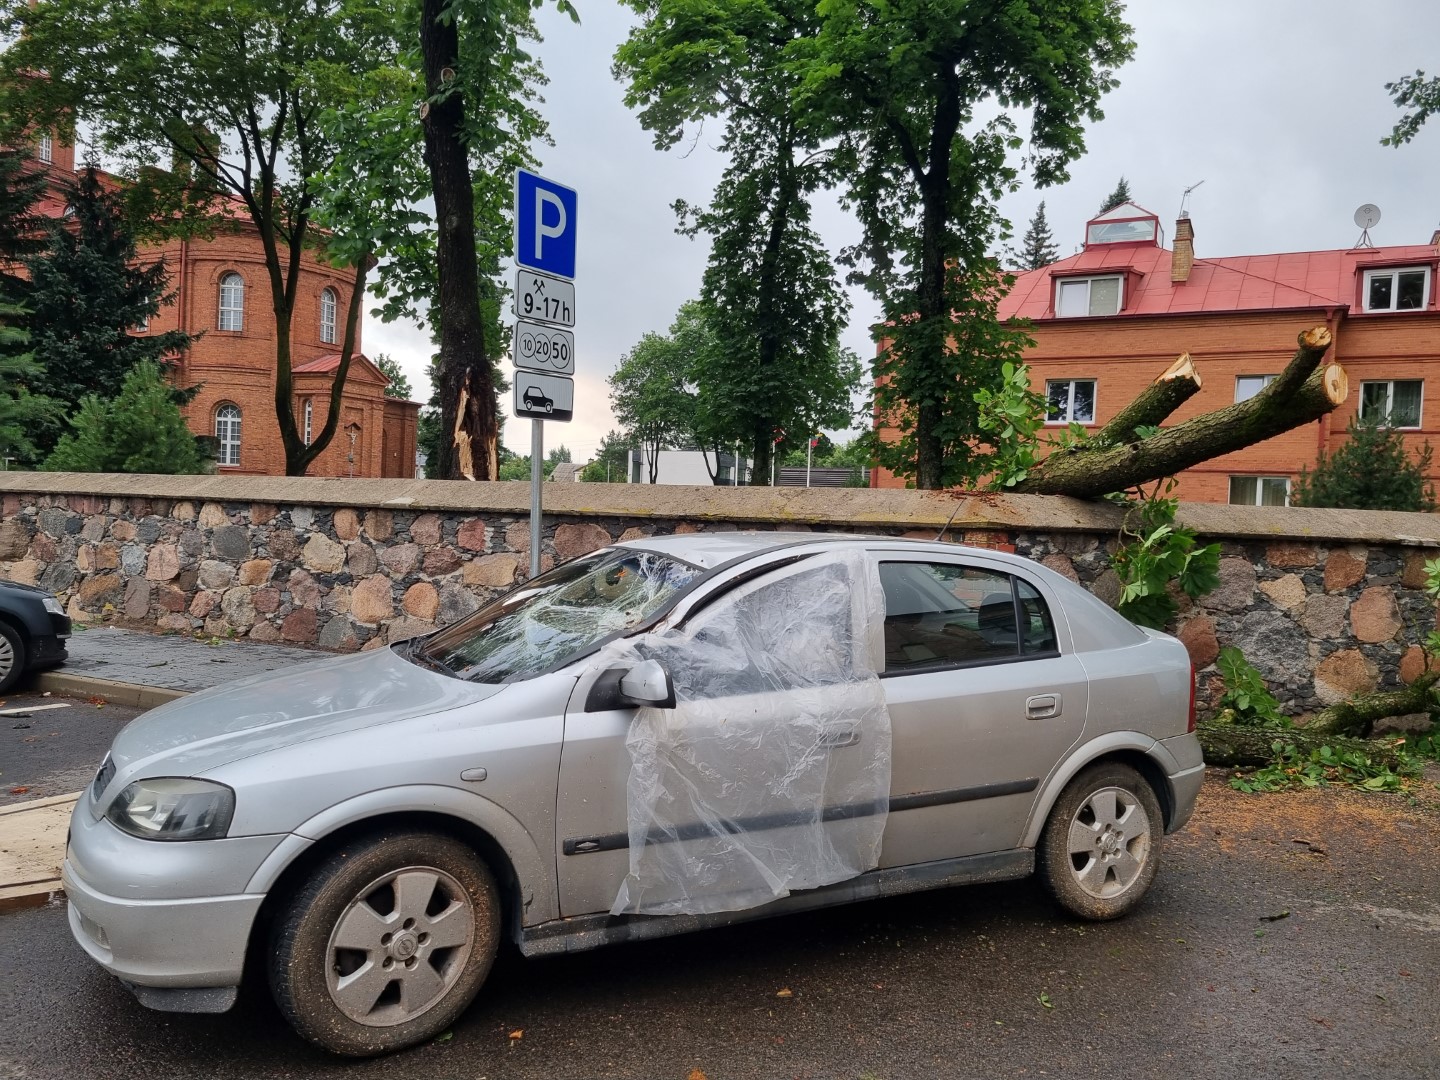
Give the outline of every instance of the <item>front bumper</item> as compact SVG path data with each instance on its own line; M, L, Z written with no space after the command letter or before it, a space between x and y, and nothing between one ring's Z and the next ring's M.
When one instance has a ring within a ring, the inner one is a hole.
M69 902L69 923L75 939L98 964L128 983L157 989L235 987L241 980L249 936L265 894L246 891L253 873L283 839L283 834L188 842L165 842L130 837L96 814L91 792L86 788L73 811L62 880ZM155 1004L143 994L137 994L145 1004Z

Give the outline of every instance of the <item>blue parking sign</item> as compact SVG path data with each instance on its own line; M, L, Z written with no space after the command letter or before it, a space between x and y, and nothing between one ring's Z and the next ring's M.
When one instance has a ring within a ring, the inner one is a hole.
M576 258L577 192L523 169L517 169L515 185L516 261L522 266L563 278L574 279Z

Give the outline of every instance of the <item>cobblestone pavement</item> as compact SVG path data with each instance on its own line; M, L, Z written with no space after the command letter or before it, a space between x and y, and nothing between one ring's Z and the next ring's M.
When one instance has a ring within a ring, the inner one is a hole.
M192 692L241 678L323 658L330 654L289 646L246 641L189 638L179 635L157 635L106 627L75 632L69 642L69 658L59 672L99 678L123 683Z

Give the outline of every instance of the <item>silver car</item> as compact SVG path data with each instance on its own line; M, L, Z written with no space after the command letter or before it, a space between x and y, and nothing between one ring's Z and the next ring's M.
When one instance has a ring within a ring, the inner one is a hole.
M574 951L902 892L1038 874L1063 908L1086 919L1112 919L1135 907L1155 876L1160 838L1189 819L1204 771L1193 727L1193 674L1186 651L1174 638L1136 627L1065 578L1021 557L945 544L818 534L705 533L637 540L598 551L521 585L458 625L391 648L327 659L196 694L148 712L123 729L74 812L63 874L73 935L86 951L152 1008L203 1013L229 1009L253 947L281 1010L303 1036L337 1053L366 1056L415 1044L444 1030L471 1003L504 939L528 957Z

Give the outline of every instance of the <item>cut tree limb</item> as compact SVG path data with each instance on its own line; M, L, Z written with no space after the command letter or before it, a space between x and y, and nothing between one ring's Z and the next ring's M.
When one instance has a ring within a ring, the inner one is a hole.
M1212 458L1260 442L1324 416L1341 404L1348 394L1348 378L1339 364L1319 365L1332 340L1327 328L1318 326L1299 335L1299 349L1281 374L1255 397L1190 419L1143 440L1111 445L1094 442L1051 454L1010 490L1028 494L1053 494L1089 498L1124 490L1174 474Z
M1196 734L1201 746L1206 764L1210 766L1262 767L1275 760L1274 742L1292 745L1305 756L1322 746L1329 746L1336 752L1359 752L1374 761L1395 768L1404 764L1393 745L1316 731L1312 723L1302 728L1280 729L1256 729L1218 722L1208 722L1197 725Z
M1369 694L1329 707L1317 714L1307 726L1308 731L1337 734L1365 738L1371 737L1376 721L1390 717L1429 712L1436 702L1433 688L1440 679L1440 672L1431 671L1421 675L1407 687L1401 690Z
M1194 366L1189 352L1183 354L1149 386L1097 433L1095 441L1116 446L1136 440L1138 428L1158 425L1167 418L1182 404L1201 389L1202 381Z

